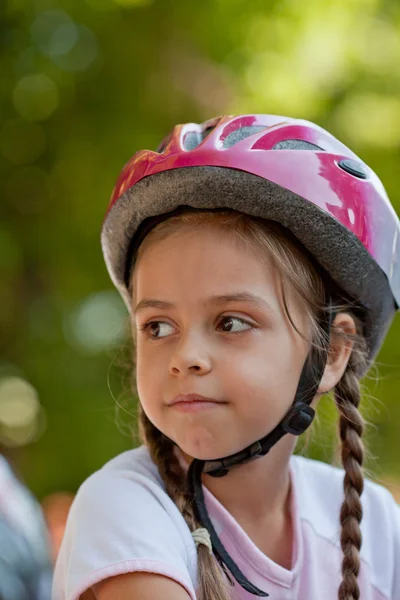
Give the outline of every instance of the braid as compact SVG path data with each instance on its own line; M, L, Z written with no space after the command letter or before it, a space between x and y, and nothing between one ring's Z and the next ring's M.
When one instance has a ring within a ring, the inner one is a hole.
M360 524L363 513L360 497L363 491L364 484L363 475L364 446L361 438L364 431L364 421L358 409L361 397L360 383L351 363L355 361L351 357L347 369L335 388L334 397L340 414L339 429L342 461L345 472L344 483L344 500L340 510L341 536L341 546L343 551L342 574L343 579L338 592L338 600L359 600L360 592L357 579L360 567L360 551L362 539Z
M151 457L158 468L161 477L166 487L167 493L175 503L182 514L190 530L193 531L202 526L195 518L185 474L174 452L174 443L153 425L146 415L142 407L140 406L139 422L141 438L148 448ZM198 560L199 582L198 600L227 600L231 598L226 580L219 564L215 556L210 554L208 548L201 544L198 547Z

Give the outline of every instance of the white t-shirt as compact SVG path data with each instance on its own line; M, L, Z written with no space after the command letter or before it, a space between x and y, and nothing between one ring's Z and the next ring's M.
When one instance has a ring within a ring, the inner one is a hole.
M81 486L72 505L55 570L52 600L77 600L84 591L105 578L133 571L144 571L162 574L180 583L187 591L192 600L196 599L197 577L197 551L189 529L177 507L166 493L158 471L145 445L118 455L89 477ZM343 470L297 455L290 459L291 505L294 533L291 571L287 570L264 555L221 503L203 486L207 509L222 543L249 581L269 594L269 600L336 600L341 578L342 553L340 543L339 511L343 498ZM400 600L400 507L386 488L366 479L362 499L363 504L361 566L358 578L362 600ZM234 600L252 600L256 598L236 584L231 593Z

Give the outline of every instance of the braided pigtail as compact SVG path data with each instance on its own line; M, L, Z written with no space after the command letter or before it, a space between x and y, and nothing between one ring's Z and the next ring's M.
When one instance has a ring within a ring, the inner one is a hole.
M143 441L148 447L151 457L158 468L161 477L166 487L167 493L175 503L182 514L191 532L202 526L195 518L192 506L192 500L189 493L185 474L174 452L174 443L155 427L148 418L140 405L139 421L140 433ZM205 545L199 543L198 550L198 577L199 583L198 600L230 600L229 586L222 570L217 560Z
M360 381L356 374L357 360L363 354L353 351L346 370L343 376L336 386L334 392L335 401L340 414L339 425L339 434L341 442L341 453L342 463L345 471L344 484L344 500L340 510L341 536L341 545L344 555L342 565L342 581L338 593L338 600L359 600L360 592L357 579L360 567L360 551L362 539L360 525L363 514L362 506L360 498L363 491L364 483L363 475L364 449L362 438L365 427L365 422L358 409L361 398Z

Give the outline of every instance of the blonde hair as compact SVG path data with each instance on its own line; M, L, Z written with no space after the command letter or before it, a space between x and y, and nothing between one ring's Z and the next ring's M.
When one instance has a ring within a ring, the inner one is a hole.
M228 209L222 209L215 211L185 212L171 217L158 224L146 237L139 248L135 265L148 246L164 239L184 226L196 230L200 227L208 226L229 236L232 240L249 248L257 248L261 259L269 260L280 275L281 292L286 312L294 328L298 331L288 311L285 290L291 285L302 299L309 318L312 334L312 344L321 348L321 341L324 335L318 321L321 311L326 309L327 289L337 312L348 312L353 317L357 332L355 336L345 336L353 341L353 349L344 374L332 392L339 414L339 433L342 463L345 471L344 484L344 500L340 512L342 560L342 580L338 592L338 600L358 600L360 593L357 579L360 567L361 530L362 507L360 497L363 490L363 466L365 450L362 439L365 423L358 409L361 397L360 374L364 372L367 362L366 345L362 333L362 324L356 313L354 304L339 290L295 237L278 223L254 217ZM168 495L175 501L191 532L202 526L195 517L185 475L174 452L174 443L152 424L139 403L139 431L142 442L146 444L164 482ZM230 600L230 584L218 561L204 545L198 545L199 600ZM135 264L131 273L130 292L132 298ZM336 335L345 335L342 331L337 330Z

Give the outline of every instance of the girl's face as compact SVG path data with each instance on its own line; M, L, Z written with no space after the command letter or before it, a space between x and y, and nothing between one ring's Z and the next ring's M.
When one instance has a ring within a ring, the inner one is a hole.
M195 232L185 229L147 248L136 265L134 280L133 327L135 331L137 355L137 390L144 410L151 422L191 457L204 460L222 457L238 451L266 435L276 426L292 405L303 365L310 346L292 327L285 313L276 273L258 258L256 251L239 247L225 235L206 227ZM193 393L216 399L219 403L202 405L200 410L184 411L169 404L176 395ZM293 292L288 292L288 308L296 325L309 339L309 333L304 310ZM216 301L216 297L245 293L254 296L259 300L244 299ZM134 313L136 307L145 300L158 301L158 306L148 305Z

